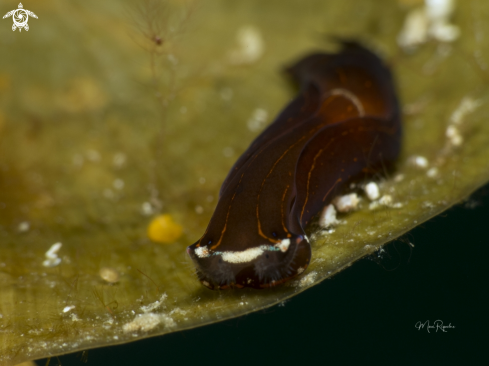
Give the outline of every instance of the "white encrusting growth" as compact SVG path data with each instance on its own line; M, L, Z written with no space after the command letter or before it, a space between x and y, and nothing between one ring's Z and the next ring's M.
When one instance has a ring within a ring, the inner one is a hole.
M144 314L138 314L134 319L134 320L123 325L123 331L126 333L139 331L143 331L143 332L151 330L157 326L161 323L166 327L172 327L176 325L175 321L169 316L165 314L146 313Z
M337 197L333 200L333 203L338 211L341 212L348 212L356 209L357 208L360 201L357 194L356 193L352 193L350 194L349 194Z
M201 247L197 247L194 252L195 252L196 256L200 258L205 258L210 256L210 253L206 245Z
M52 267L56 266L61 263L61 257L60 259L57 255L58 250L59 251L62 246L62 243L58 242L58 243L53 244L50 248L45 254L46 259L47 260L43 261L43 266L48 267Z
M458 146L462 145L463 139L463 138L457 127L452 125L449 125L446 130L446 136L450 144L454 146Z
M326 228L337 225L341 222L337 220L336 215L336 211L333 204L328 204L323 210L320 215L318 223L321 228Z
M392 196L388 195L385 195L380 198L379 203L382 205L389 206L393 204L393 201Z
M385 194L387 195L384 195L378 200L371 202L368 209L372 210L376 209L382 206L384 206L392 208L401 208L403 205L399 202L395 203L391 195Z
M450 18L455 8L455 0L424 0L424 6L413 8L407 15L402 29L397 39L399 46L405 49L412 49L421 44L427 42L430 38L440 42L451 42L457 39L460 34L460 29L456 26L449 23Z
M464 97L457 107L455 111L451 114L449 122L445 134L448 142L448 146L457 147L462 145L463 141L463 137L460 131L460 127L463 123L467 115L475 111L483 103L479 100L475 100L470 97Z
M364 190L368 198L372 201L373 201L379 198L380 194L378 185L374 182L369 182L369 183L365 185Z
M306 275L298 281L298 286L301 287L305 287L309 286L313 284L316 278L318 273L315 271L313 271Z
M449 19L455 8L455 0L425 0L426 13L430 22L429 35L436 40L443 42L450 42L455 40L459 37L460 31L458 27L451 24L449 24Z
M427 158L423 156L412 156L408 158L408 163L413 166L421 169L425 169L428 167L429 163Z
M424 8L417 8L410 11L406 16L403 28L398 36L397 41L399 45L403 48L412 48L422 43L426 42L427 38L427 26L428 22Z
M151 330L161 324L166 328L175 326L176 324L171 315L179 313L180 314L185 315L185 311L176 308L169 313L155 313L154 311L161 307L168 296L165 293L161 295L160 299L146 306L141 306L140 309L143 313L135 316L133 320L123 325L122 329L125 333L141 331L145 332Z
M450 117L450 123L458 125L461 124L466 116L474 111L480 106L482 105L482 101L478 100L475 100L470 97L464 97L460 103Z
M163 302L166 300L167 296L167 294L165 293L161 295L160 299L146 306L141 306L140 309L142 311L145 313L148 313L153 311L157 309L162 306Z

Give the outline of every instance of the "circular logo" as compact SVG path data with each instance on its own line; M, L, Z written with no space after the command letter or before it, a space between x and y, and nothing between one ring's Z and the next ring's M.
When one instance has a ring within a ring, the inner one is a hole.
M15 26L19 28L21 28L25 26L27 24L28 20L28 13L23 9L16 9L14 13L13 14L13 21Z

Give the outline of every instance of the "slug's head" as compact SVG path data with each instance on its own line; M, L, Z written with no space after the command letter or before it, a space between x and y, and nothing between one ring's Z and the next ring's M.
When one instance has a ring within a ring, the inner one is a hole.
M187 248L187 252L195 264L199 279L203 285L211 289L224 289L250 287L260 289L276 286L302 273L309 265L311 254L309 242L304 236L294 236L272 243L263 244L237 251L225 250L218 250L223 248L212 248L212 244L203 238Z

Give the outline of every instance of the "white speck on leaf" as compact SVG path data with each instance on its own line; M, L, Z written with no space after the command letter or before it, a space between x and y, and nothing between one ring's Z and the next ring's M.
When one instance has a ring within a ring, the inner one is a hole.
M74 309L75 307L75 305L70 305L72 306L67 306L63 309L63 313L66 313Z
M370 183L366 184L364 190L368 198L372 201L373 201L379 198L380 194L378 185L374 182L368 182Z
M167 298L167 294L165 293L161 295L160 299L146 306L141 306L140 309L142 311L145 313L148 313L153 311L159 308Z
M352 193L350 194L349 194L337 197L333 200L333 203L338 211L341 212L348 212L356 209L357 208L360 201L357 194L356 193Z
M455 7L455 0L425 0L424 5L410 10L406 16L404 24L402 29L398 36L397 40L400 47L406 50L411 50L431 39L441 42L451 42L457 39L460 35L460 28L450 23L450 19Z
M144 332L151 330L162 323L166 327L172 327L176 325L173 319L169 316L165 314L146 313L144 314L138 314L132 321L127 323L123 325L123 330L125 333L141 331Z
M268 113L265 109L259 108L258 108L253 111L252 116L248 119L247 124L249 130L253 132L255 132L261 130L265 125L268 119Z
M50 248L45 254L46 259L47 260L43 261L43 266L48 267L53 267L59 265L61 262L61 258L58 257L57 254L61 247L62 247L62 243L58 242L58 243L53 244Z
M329 227L338 225L340 222L336 217L336 211L333 204L330 204L325 207L321 213L319 219L318 223L321 228L329 228Z
M413 166L420 169L425 169L428 167L429 163L426 157L422 156L412 156L408 158L408 163Z
M306 287L312 285L316 279L317 275L317 273L316 271L312 271L299 280L298 285L300 287Z

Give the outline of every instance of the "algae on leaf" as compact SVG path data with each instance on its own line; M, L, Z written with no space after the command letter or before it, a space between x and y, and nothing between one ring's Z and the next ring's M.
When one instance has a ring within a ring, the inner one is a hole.
M28 32L12 32L10 24L0 23L0 255L0 364L11 365L27 360L129 341L203 325L268 307L303 291L461 200L489 180L489 142L487 74L484 67L489 51L479 39L486 33L489 4L481 0L457 4L453 22L460 28L460 38L452 43L428 42L411 53L402 53L395 42L409 8L395 1L263 1L209 1L197 3L188 19L188 4L168 0L160 10L170 25L145 28L135 20L154 2L131 3L86 1L79 5L50 0L30 6L39 18ZM312 49L334 49L322 36L331 34L361 39L391 62L405 110L403 150L395 177L382 177L381 194L391 196L372 208L364 198L361 209L344 217L334 232L318 231L312 225L313 261L303 278L272 290L214 292L202 287L195 277L184 249L203 233L215 205L220 184L237 156L295 93L280 73L281 68ZM147 236L147 224L159 213L169 214L183 229L183 235L172 244L152 243ZM254 55L244 54L245 62L235 62L243 42L254 42Z

